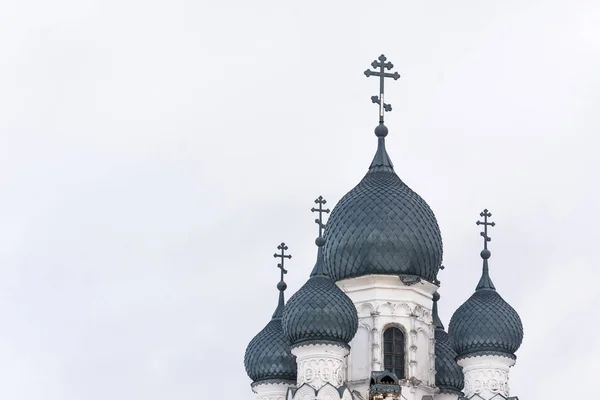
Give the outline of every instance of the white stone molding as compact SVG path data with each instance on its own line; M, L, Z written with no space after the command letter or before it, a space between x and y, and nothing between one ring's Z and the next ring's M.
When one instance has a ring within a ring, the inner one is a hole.
M510 397L509 376L509 369L515 364L515 360L509 357L489 355L480 356L465 358L458 361L458 364L462 367L465 378L465 386L463 391L466 397L470 397L475 394L485 399L490 399L498 394L506 397Z
M308 385L304 385L297 390L293 396L291 395L291 391L288 397L288 400L314 400L316 396L316 394L315 389Z
M377 324L375 317L373 317L373 324L374 326L371 331L372 333L372 371L382 370L382 355L381 357L382 349L381 343L382 337L383 332L376 328Z
M287 396L287 400L356 400L348 388L344 389L341 395L336 388L329 384L324 385L321 389L317 390L308 384L305 384L293 394L290 390Z
M309 344L296 347L291 350L292 354L296 356L298 369L297 374L297 386L300 387L306 383L317 390L328 383L335 387L339 387L345 384L346 380L346 357L349 353L349 349L331 344Z
M285 400L287 391L291 384L281 383L268 383L262 384L258 384L253 386L253 390L257 395L257 400Z

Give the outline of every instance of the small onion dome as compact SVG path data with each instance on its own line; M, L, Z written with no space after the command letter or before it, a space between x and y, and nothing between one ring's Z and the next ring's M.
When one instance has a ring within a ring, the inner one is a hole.
M388 129L381 124L376 130L379 142L377 152L367 173L358 185L345 195L334 208L325 230L325 260L331 278L336 281L373 274L414 276L435 283L442 260L442 242L440 230L436 218L426 202L397 176L385 148L385 138Z
M437 303L440 297L436 291L433 297L434 302L433 307L433 316L435 327L435 370L436 368L435 382L441 393L446 394L455 394L461 396L463 395L462 390L464 386L464 377L462 369L456 362L457 354L452 347L448 333L444 331L444 327L439 317Z
M346 295L324 271L324 263L322 247L319 247L317 262L309 280L291 297L285 308L282 321L285 334L290 341L293 347L305 344L324 343L331 343L347 347L349 343L357 332L358 322L357 310L350 298ZM323 245L323 241L318 239L317 244Z
M295 357L290 353L290 342L284 334L282 328L282 317L284 309L284 297L283 292L287 286L282 280L277 286L280 291L278 307L273 315L272 319L263 330L258 333L251 341L248 346L245 353L244 361L246 372L253 382L253 386L260 383L286 383L295 384L297 377L297 365Z
M458 354L458 359L480 355L501 355L516 359L515 353L521 345L523 337L523 328L521 320L518 314L500 295L496 290L489 275L488 259L491 254L486 248L482 251L483 265L483 273L475 292L468 300L457 309L451 319L449 327L449 333L452 339L454 349Z

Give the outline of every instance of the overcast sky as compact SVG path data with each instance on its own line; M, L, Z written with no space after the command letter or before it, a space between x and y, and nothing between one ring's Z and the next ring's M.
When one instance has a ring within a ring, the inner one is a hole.
M403 77L387 86L386 95L395 110L387 115L388 151L401 178L427 201L438 218L444 242L440 312L446 327L453 311L471 295L480 274L478 213L486 206L493 214L491 275L501 295L520 312L526 335L511 376L513 394L525 400L587 397L600 369L597 242L600 219L597 148L600 141L600 2L593 0L446 1L272 1L0 0L0 398L15 400L181 400L206 399L226 392L228 398L253 399L242 363L247 342L268 322L276 305L278 273L272 254L283 239L290 248L287 298L307 279L316 258L313 200L322 194L332 206L364 176L376 148L377 107L369 101L379 85L361 74L383 51Z

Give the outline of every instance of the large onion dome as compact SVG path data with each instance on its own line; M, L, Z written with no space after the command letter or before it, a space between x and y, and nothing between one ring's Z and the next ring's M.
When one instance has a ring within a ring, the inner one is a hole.
M310 278L289 300L283 315L283 330L293 347L308 344L332 343L346 347L355 335L358 328L358 317L356 308L351 300L335 283L325 272L324 267L323 248L319 246L317 261ZM318 238L317 243L322 245L322 238Z
M271 320L251 341L246 350L244 360L245 368L248 375L253 381L252 386L263 383L288 383L292 385L296 383L297 373L297 365L295 357L290 353L290 342L284 334L282 328L282 317L284 310L284 295L283 293L287 286L282 279L277 286L280 291L278 306Z
M326 229L325 257L329 274L335 281L372 274L397 275L407 275L433 282L438 282L436 277L442 261L442 242L440 230L436 218L426 202L397 176L385 148L385 137L389 130L381 123L374 131L378 137L378 149L367 173L358 185L344 196L333 210Z
M483 272L474 294L463 304L457 309L451 319L449 327L449 333L452 338L453 347L458 354L458 359L480 355L499 355L516 359L515 353L521 345L523 338L523 325L518 314L498 293L489 275L488 260L492 254L486 247L481 253L483 260ZM486 232L481 235L489 241L486 225ZM487 209L482 215L488 214Z
M452 347L450 338L444 327L438 314L438 308L437 303L440 297L437 291L433 296L433 317L435 328L435 370L436 368L435 382L441 393L446 394L454 394L459 396L463 395L462 390L464 386L464 377L462 369L456 362L457 354Z

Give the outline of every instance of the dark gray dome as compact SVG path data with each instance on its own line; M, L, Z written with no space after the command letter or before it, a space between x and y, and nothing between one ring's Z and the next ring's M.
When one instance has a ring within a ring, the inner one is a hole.
M254 384L263 381L281 381L295 383L297 375L297 366L295 357L290 353L290 344L282 329L281 318L271 320L264 329L252 339L246 350L244 361L247 374L252 380Z
M462 369L457 363L455 359L457 354L452 348L450 339L448 334L443 330L436 329L435 334L436 343L435 348L436 362L435 360L436 375L435 379L436 385L440 390L440 393L454 394L458 394L462 395L461 391L464 387L464 377Z
M322 247L320 247L317 263L309 280L291 297L286 306L283 315L283 330L293 346L304 344L329 342L333 342L347 346L354 336L358 327L358 318L356 308L351 300L335 283L330 277L324 274L323 267L323 256Z
M325 231L325 256L328 272L334 281L373 274L398 275L412 275L431 282L436 282L436 277L442 261L442 242L440 230L436 218L427 203L404 183L396 174L385 150L384 138L380 136L378 151L368 172L358 185L344 196L333 210Z
M452 339L453 348L458 353L458 359L479 355L503 355L516 359L515 353L521 345L523 337L523 328L521 320L518 314L500 295L496 290L489 276L487 259L484 259L483 275L474 294L463 304L457 310L452 317L449 326L449 333Z
M248 375L253 380L253 385L264 382L279 382L295 384L297 376L297 365L295 357L291 354L289 341L283 332L281 319L284 309L283 290L280 289L280 293L279 304L274 314L272 319L263 330L258 333L251 341L246 350L244 360L245 368Z
M444 327L438 315L437 302L439 299L439 295L436 291L434 294L433 316L435 327L435 370L436 368L435 382L441 393L463 395L462 390L464 386L464 375L461 367L457 364L456 360L457 354L452 347L448 333L445 332Z

